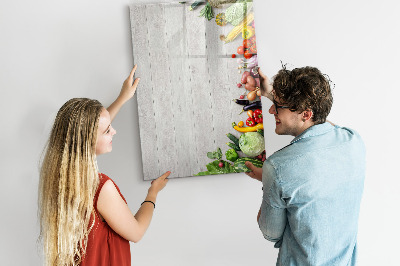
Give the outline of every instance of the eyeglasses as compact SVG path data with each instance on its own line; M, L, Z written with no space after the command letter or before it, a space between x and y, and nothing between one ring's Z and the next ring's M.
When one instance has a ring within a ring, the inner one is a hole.
M278 105L278 104L274 99L273 102L275 109L275 110L278 115L278 109L280 108L284 109L282 108L291 108L288 106L284 106Z

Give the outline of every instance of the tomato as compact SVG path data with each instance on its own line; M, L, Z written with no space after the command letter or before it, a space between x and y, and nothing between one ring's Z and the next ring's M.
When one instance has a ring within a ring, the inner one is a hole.
M248 47L249 49L250 43L251 45L250 40L246 39L244 40L243 41L243 46L246 50Z
M247 50L244 52L244 56L246 59L250 59L253 55L252 53Z
M257 53L256 42L256 36L251 37L250 39L246 40L243 41L243 46L247 49L253 54L256 54Z
M238 124L239 127L243 127L244 126L244 122L242 121L241 120Z
M231 57L234 58L236 57L236 54L232 54Z
M239 54L243 54L244 52L244 47L243 46L239 46L237 49L237 53Z

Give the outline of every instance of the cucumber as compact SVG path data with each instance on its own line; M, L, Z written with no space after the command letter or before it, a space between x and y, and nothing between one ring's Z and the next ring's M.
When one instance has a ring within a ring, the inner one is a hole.
M240 147L237 145L233 143L230 142L226 144L228 145L228 146L236 151L241 151Z
M238 146L239 146L239 139L230 133L228 133L227 136L232 142Z
M201 1L196 1L192 3L189 9L189 11L191 11L195 9L199 6L206 3L205 2L204 0L203 0L199 0Z
M263 164L263 162L253 158L244 157L237 159L234 163L234 168L235 172L239 173L242 172L251 172L251 171L245 164L246 161L248 161L252 163L255 166L259 168L262 168Z

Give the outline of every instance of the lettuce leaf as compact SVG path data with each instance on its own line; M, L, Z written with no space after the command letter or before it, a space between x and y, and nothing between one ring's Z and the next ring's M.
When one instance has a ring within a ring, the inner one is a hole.
M222 160L216 160L206 165L208 171L200 172L194 176L202 176L209 175L222 174L235 173L234 167L229 162ZM221 162L225 165L223 167L219 167L219 163Z

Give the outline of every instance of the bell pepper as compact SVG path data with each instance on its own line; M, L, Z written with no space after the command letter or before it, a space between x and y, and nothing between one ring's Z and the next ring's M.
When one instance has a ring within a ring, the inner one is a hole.
M254 126L256 124L255 120L251 117L249 117L246 121L246 125L250 127Z
M256 110L255 109L253 113L254 121L257 123L263 123L263 118L262 111L261 109L257 109Z
M234 150L236 149L230 149L226 151L225 155L227 160L234 162L235 161L239 158L238 153Z
M238 127L234 121L232 124L233 128L239 132L243 133L248 132L254 132L260 129L264 129L263 127L263 123L260 123L252 127Z

